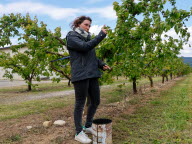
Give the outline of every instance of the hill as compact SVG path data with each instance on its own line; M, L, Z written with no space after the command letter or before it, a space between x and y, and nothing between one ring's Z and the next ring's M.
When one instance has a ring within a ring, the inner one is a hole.
M192 57L182 57L184 62L185 63L190 64L191 68L192 66Z

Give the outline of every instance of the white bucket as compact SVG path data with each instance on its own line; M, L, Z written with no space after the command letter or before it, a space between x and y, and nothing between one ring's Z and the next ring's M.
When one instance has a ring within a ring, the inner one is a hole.
M92 127L94 132L93 135L93 144L112 144L112 120L108 119L97 119L93 120L93 122Z

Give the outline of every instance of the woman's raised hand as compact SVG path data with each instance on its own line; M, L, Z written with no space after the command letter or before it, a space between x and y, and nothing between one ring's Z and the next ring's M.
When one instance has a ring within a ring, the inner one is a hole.
M106 34L107 34L107 30L105 25L100 29Z

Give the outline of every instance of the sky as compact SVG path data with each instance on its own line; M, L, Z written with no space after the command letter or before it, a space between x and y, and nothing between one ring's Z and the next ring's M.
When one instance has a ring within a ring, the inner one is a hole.
M77 17L83 15L90 16L92 19L92 25L90 29L90 33L98 34L98 33L103 25L110 26L112 29L115 28L116 22L117 17L115 12L113 9L113 2L115 1L121 3L121 0L0 0L0 18L3 14L16 13L22 13L24 16L27 12L32 17L36 16L39 21L42 21L47 24L48 28L53 31L56 27L61 27L62 31L62 37L64 37L70 29L70 23ZM176 0L177 4L175 5L180 9L189 10L192 6L192 0ZM186 45L182 51L180 56L192 57L192 48L190 48ZM190 43L192 46L192 18L186 23L191 34ZM17 39L12 39L13 44L17 44ZM170 30L169 34L175 36L175 32L171 31Z

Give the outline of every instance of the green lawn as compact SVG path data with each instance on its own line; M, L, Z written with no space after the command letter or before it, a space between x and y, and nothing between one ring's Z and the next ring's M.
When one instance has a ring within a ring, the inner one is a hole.
M189 76L177 81L175 85L169 89L164 91L160 89L156 90L155 88L148 91L147 94L154 95L156 96L154 98L150 98L144 106L140 107L136 107L134 113L130 114L126 114L126 109L121 113L117 113L116 116L110 117L110 115L105 117L111 118L113 121L113 143L116 144L192 144L192 91L191 87L192 83L192 75ZM7 105L0 105L0 121L7 120L14 118L19 118L26 115L42 113L48 110L63 107L70 105L74 103L74 96L68 96L66 97L59 97L36 100L21 103L17 104ZM132 84L125 79L121 79L107 87L101 89L101 99L102 101L100 107L101 107L107 104L113 104L117 102L122 102L125 98L129 98L130 100L125 102L125 108L135 105L141 105L142 98L143 94L137 95L132 95ZM140 87L144 88L144 86L149 85L149 81L144 78L139 81L138 90ZM11 137L11 141L18 141L22 138L19 134ZM50 89L50 85L46 86L42 85L40 91L45 92ZM158 77L153 80L156 82L160 82L162 78ZM52 91L56 91L58 87L51 85ZM18 93L17 89L10 91L10 94ZM32 91L31 94L37 93L37 91ZM59 87L63 87L60 84ZM164 86L166 87L166 83ZM159 91L161 91L160 95Z
M24 102L17 104L5 105L7 104L0 105L0 121L14 118L18 118L24 116L36 113L41 113L43 112L51 109L63 107L74 103L74 97L72 96L65 96L67 97L58 98L60 97L52 98L42 99ZM25 86L21 86L12 88L4 88L0 89L0 97L1 99L1 95L5 97L15 97L21 95L25 95L36 94L40 95L42 93L52 92L57 91L73 89L73 87L68 87L66 83L54 83L48 84L44 83L46 84L39 84L38 89L34 90L30 92L24 91ZM128 91L132 91L131 87L131 83L128 80L121 78L119 80L115 80L113 84L111 84L110 89L102 89L101 92L101 97L106 99L107 104L108 103L112 103L117 101L121 101L123 97L121 97L121 93L126 93L128 89ZM144 84L148 84L150 82L145 78L144 78L140 80L140 85ZM160 77L153 78L155 82L160 81ZM126 83L126 86L123 86L123 88L119 88L119 87L122 83ZM124 91L121 90L124 89Z
M121 114L118 117L114 118L113 127L113 140L115 144L192 144L192 74L183 80L177 81L176 85L167 91L161 92L160 96L157 97L148 102L145 106L137 109L133 114L129 115L125 114Z

